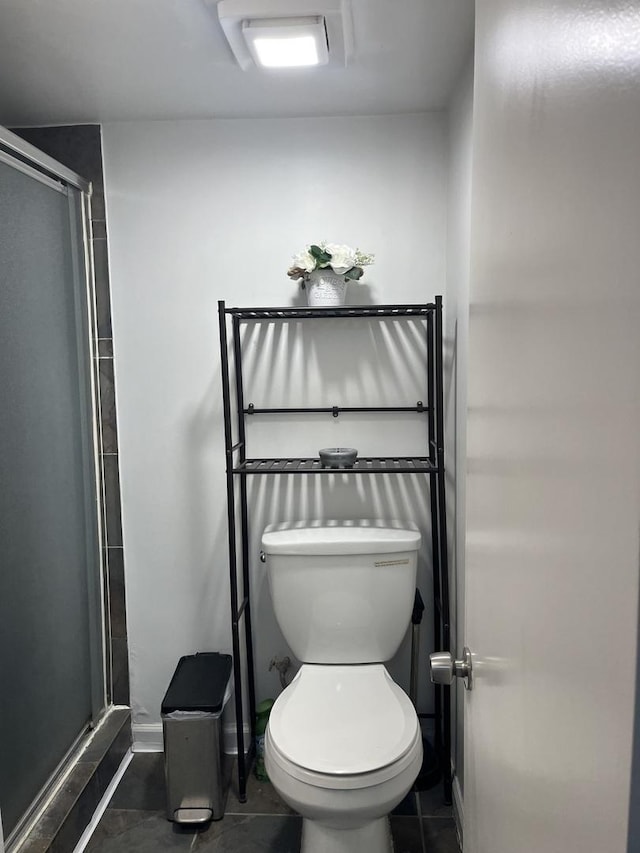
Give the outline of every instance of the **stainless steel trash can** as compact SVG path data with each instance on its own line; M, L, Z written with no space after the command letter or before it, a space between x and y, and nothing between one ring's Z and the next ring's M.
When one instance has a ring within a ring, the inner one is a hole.
M225 795L222 770L222 743L221 718L224 707L231 693L232 656L218 653L201 653L181 658L162 703L161 712L163 727L167 818L178 823L202 823L223 818Z

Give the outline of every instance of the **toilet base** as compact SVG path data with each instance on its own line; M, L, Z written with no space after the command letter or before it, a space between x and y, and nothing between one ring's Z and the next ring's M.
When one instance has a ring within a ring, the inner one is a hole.
M301 853L393 853L393 848L389 820L386 816L371 821L355 828L335 828L327 826L316 820L303 819Z

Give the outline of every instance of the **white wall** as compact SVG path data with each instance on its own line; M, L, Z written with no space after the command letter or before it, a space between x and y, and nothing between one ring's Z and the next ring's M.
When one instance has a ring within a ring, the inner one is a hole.
M449 110L449 167L447 237L447 285L445 330L446 448L449 519L451 595L452 599L452 652L461 653L464 643L464 559L465 537L467 364L472 163L473 97L473 57L470 57L454 91ZM452 692L452 750L455 776L457 780L454 790L457 805L460 810L464 779L463 704L463 685L457 679Z
M221 297L232 304L289 304L300 298L296 287L285 276L291 255L308 242L324 239L345 242L376 253L376 264L366 271L365 285L351 285L351 301L426 302L445 287L446 129L443 114L398 117L106 124L103 131L110 251L133 717L138 738L158 723L160 701L178 657L200 649L230 649L223 441L216 304ZM269 382L270 400L319 397L342 405L346 396L363 399L379 385L384 402L420 392L423 375L415 366L424 344L415 331L404 334L353 324L330 332L257 333L248 346L259 381L246 400L257 399ZM339 516L385 512L419 520L424 529L428 506L420 480L383 478L377 482L297 484L261 481L252 492L252 553L257 553L260 529L268 515L299 517L321 513ZM307 423L266 425L260 453L270 447L313 455L319 446L352 443L363 452L418 452L422 447L424 422L416 418L403 424L329 418ZM267 589L258 563L253 580L258 696L277 693L277 679L265 669L270 656L287 652L271 615ZM302 368L299 380L286 370L277 377L273 352L290 349L289 363ZM420 566L422 591L430 587L427 542ZM405 683L408 670L406 647L394 671ZM421 702L429 702L428 687L421 685ZM259 442L253 423L249 441Z

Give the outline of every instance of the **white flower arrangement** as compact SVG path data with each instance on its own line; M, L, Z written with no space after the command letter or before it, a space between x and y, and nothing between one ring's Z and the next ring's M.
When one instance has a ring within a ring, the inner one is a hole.
M358 280L363 276L363 266L373 264L375 255L365 253L345 245L323 242L317 245L312 243L292 258L292 265L287 274L291 279L307 281L309 273L319 269L329 269L340 275L344 275L345 279Z

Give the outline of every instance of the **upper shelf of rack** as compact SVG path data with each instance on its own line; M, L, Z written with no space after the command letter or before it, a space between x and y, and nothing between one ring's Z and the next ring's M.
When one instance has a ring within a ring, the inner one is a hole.
M224 309L226 313L243 320L278 320L319 318L380 317L402 317L427 316L437 309L435 304L399 304L393 305L334 306L328 307L259 307L255 308L229 307Z
M246 459L233 469L234 473L247 474L301 474L400 473L425 473L434 474L440 471L435 461L425 457L359 457L350 468L334 468L324 467L319 458L278 458Z

